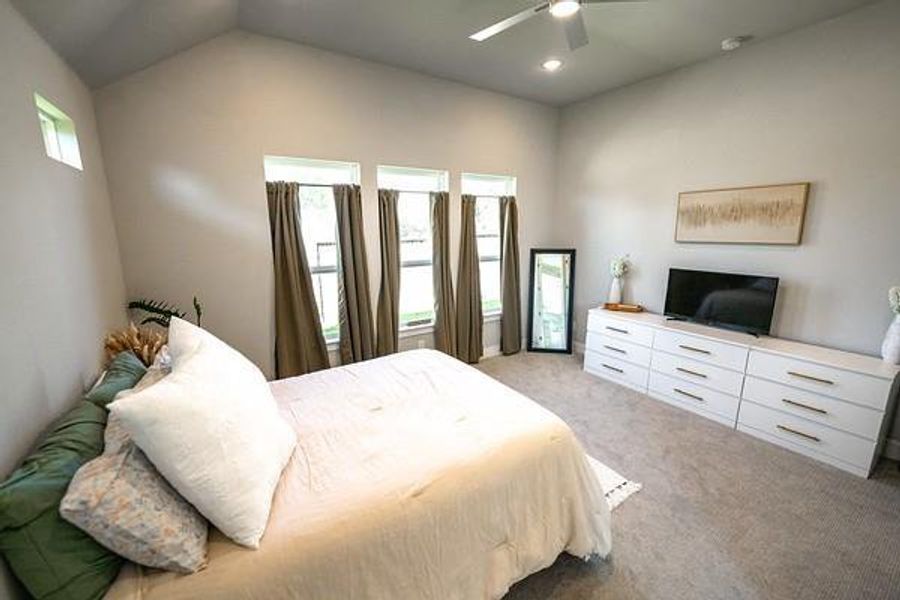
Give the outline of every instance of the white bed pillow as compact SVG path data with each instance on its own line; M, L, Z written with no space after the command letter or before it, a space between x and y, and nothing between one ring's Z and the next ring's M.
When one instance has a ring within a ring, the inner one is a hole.
M267 525L273 495L282 471L291 457L296 441L294 431L279 414L268 384L259 369L239 353L207 332L183 320L173 318L170 325L168 346L172 357L172 373L151 387L110 403L110 412L120 420L132 439L173 487L216 527L237 543L256 549Z

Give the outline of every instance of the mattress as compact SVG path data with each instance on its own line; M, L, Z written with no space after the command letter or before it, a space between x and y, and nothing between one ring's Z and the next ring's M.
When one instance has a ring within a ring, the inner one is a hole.
M242 548L211 530L208 568L191 575L180 575L127 565L106 597L113 599L352 599L481 599L502 597L513 583L553 563L562 551L583 558L610 553L610 513L599 483L572 431L557 417L524 396L445 354L429 350L417 350L271 383L271 387L283 413L297 432L298 445L276 491L269 525L258 550Z

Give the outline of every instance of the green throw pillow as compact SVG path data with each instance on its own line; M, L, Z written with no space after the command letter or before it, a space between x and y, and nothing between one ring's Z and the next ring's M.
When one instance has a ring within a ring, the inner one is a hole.
M85 533L59 517L59 505L73 476L81 465L99 455L103 449L103 438L107 415L106 409L83 400L56 423L38 447L10 477L0 485L0 549L11 569L33 597L42 600L75 600L101 598L118 575L123 559L101 546Z
M123 351L116 356L110 364L101 383L85 395L85 399L99 406L104 407L112 401L118 392L134 387L147 371L146 366L130 351Z

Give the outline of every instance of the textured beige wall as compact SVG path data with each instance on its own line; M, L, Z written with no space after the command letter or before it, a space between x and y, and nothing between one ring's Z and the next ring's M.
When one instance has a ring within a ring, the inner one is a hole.
M6 1L0 0L0 257L0 330L4 339L0 347L0 478L9 473L52 419L68 408L99 373L103 334L124 322L124 287L90 92ZM79 171L46 157L33 98L36 90L74 119L85 170ZM4 569L0 569L0 597L12 594Z
M272 374L273 323L272 262L264 187L263 158L266 154L355 161L361 164L373 304L380 279L377 236L376 165L383 164L448 169L451 176L451 240L459 236L459 176L462 171L508 174L518 176L523 264L529 247L542 243L549 234L554 178L557 110L450 82L273 39L235 31L104 88L95 96L129 295L159 297L187 306L196 292L205 303L204 323ZM496 326L491 323L485 343L497 344Z
M636 267L627 284L627 298L659 312L663 308L667 270L671 266L777 275L782 281L773 334L876 355L890 319L886 293L889 286L900 284L900 50L900 3L890 0L781 37L751 45L733 54L615 91L562 110L558 179L561 217L555 221L557 242L574 244L580 250L576 337L583 338L585 310L601 301L609 285L608 262L615 255L630 254ZM696 245L673 243L676 200L679 191L795 181L813 182L803 242L799 247Z

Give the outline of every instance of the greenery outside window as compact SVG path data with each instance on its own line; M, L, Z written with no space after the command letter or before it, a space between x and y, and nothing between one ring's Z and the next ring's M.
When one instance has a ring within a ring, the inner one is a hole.
M37 110L38 119L45 151L48 157L68 165L78 170L83 169L77 137L73 120L45 98L35 92L34 97Z

